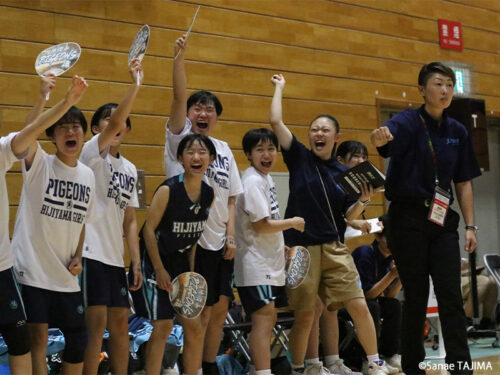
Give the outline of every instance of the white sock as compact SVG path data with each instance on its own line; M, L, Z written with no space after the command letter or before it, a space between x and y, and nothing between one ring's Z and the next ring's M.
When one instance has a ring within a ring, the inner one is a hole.
M324 357L324 361L327 368L328 367L332 366L335 362L339 360L340 358L338 354L334 355L328 355Z
M373 355L367 355L367 359L369 363L372 363L376 361L379 361L379 354L377 353Z
M300 369L304 369L305 368L304 364L297 365L297 364L292 363L291 366L292 366L292 370Z
M203 371L202 368L199 368L197 371L196 375L203 375Z
M271 374L271 370L269 369L265 369L267 370L258 370L254 373L257 375L269 375Z
M319 357L315 358L307 359L305 361L305 365L306 367L317 364L321 364L321 360L320 362Z

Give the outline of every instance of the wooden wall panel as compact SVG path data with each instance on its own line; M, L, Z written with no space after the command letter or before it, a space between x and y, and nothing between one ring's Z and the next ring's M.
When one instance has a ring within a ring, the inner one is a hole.
M498 12L500 12L500 3L496 0L482 0L478 1L473 1L473 6L484 9L492 10ZM448 0L452 3L459 3L465 5L471 5L471 0Z
M361 31L379 36L384 35L407 39L416 42L427 42L435 45L437 41L436 30L438 25L434 19L410 16L404 13L395 12L398 8L393 8L391 12L377 9L376 2L368 0L367 4L373 7L361 7L349 1L340 2L330 1L307 1L307 9L299 2L292 0L264 1L216 0L186 0L194 4L202 4L220 9L221 8L239 11L243 14L264 15L280 19L293 20L338 28L348 37L350 31ZM466 48L482 51L488 51L493 52L498 51L498 43L485 36L491 33L488 29L479 30L467 27ZM365 39L363 35L360 39Z
M308 35L312 42L305 44L308 49L298 48L286 43L274 54L268 54L269 49L277 48L276 44L270 45L257 42L252 39L222 38L218 36L202 34L194 34L190 42L192 46L187 57L203 61L222 62L236 64L244 57L253 66L264 68L270 67L262 62L271 62L282 70L326 75L333 72L344 75L346 71L344 67L351 67L347 72L353 78L365 79L413 85L415 72L422 63L433 59L467 61L471 58L477 59L477 71L489 73L499 73L498 60L491 54L478 55L477 51L465 51L461 54L448 50L441 50L436 43L428 44L371 34L362 35L358 33L350 38L346 38L345 32L337 31L332 35L317 29L325 26L311 24L312 32L306 33L296 32L297 27L303 24L296 21L287 21L292 23L284 28L293 38L297 35ZM66 39L77 40L85 48L111 49L115 51L127 51L131 39L137 30L136 26L124 27L122 23L93 19L91 28L100 32L82 37L78 30L84 28L83 24L90 22L80 17L60 15L55 26ZM180 33L170 30L153 28L149 54L171 57L171 48L167 48ZM231 20L230 15L221 14L210 20L210 24L222 24L227 19ZM267 29L248 22L243 24L242 30L254 30ZM4 8L11 18L23 10ZM335 45L335 50L349 53L336 53L322 47L324 45ZM13 38L19 37L19 32L6 28L3 32L12 34ZM363 69L360 60L370 60L370 69ZM47 13L30 11L33 18L39 18ZM398 66L404 61L415 62L414 66ZM261 19L260 24L273 25L268 19ZM331 68L325 67L325 60L330 60ZM382 62L369 56L384 58ZM46 35L40 35L41 40L47 40ZM304 59L315 64L303 64ZM363 59L357 58L354 54L363 55ZM481 40L492 40L483 36ZM274 41L268 37L265 42ZM218 51L217 55L212 54L214 50ZM399 60L399 64L395 63L393 59ZM316 69L306 69L310 66Z
M95 2L79 1L79 6L75 7L72 1L6 1L0 0L0 4L52 12L56 11L60 14L69 14L135 23L138 18L151 25L186 30L197 4L205 4L192 31L260 40L270 40L282 43L312 47L318 43L318 39L328 33L335 43L321 44L324 49L339 49L346 45L346 40L355 43L363 39L370 40L372 34L376 36L386 35L399 37L404 36L414 41L425 41L436 45L436 24L434 20L394 12L395 8L390 12L358 6L349 2L308 1L309 9L301 9L300 13L295 12L303 6L295 1L282 0L270 2L258 1L187 0L194 4L160 1L139 2L129 1L127 7L118 2L100 2L100 7L95 7ZM490 31L467 28L466 48L483 51L498 51L498 46L492 38L485 37ZM364 35L356 37L357 31L365 31ZM338 38L328 30L336 30L335 34L343 36ZM315 28L314 33L307 33L308 28ZM374 1L368 1L367 5L374 7ZM389 53L397 52L399 48L393 48ZM351 52L353 46L349 45L347 52ZM291 30L290 21L295 22ZM249 24L255 27L241 27ZM468 8L460 6L462 11ZM373 43L366 43L370 48ZM267 22L262 17L268 17Z
M404 92L413 100L418 100L418 94L415 86L362 81L356 79L319 76L297 73L285 73L289 86L286 91L287 97L329 101L333 100L341 102L358 103L373 105L374 93L378 90L378 95L391 97L400 96ZM190 86L194 88L210 87L213 91L236 92L244 92L257 95L272 95L273 88L269 81L274 72L264 69L252 69L241 67L207 63L202 64L192 61L187 61L186 66ZM127 83L131 80L127 67L127 57L126 53L107 52L91 49L84 52L78 65L63 76L68 77L75 74L83 76L89 80L100 79L105 75L110 81ZM0 70L5 72L34 74L33 62L39 51L47 47L41 44L4 40L0 40ZM172 86L171 77L172 63L170 58L149 57L144 61L145 75L145 85L164 86ZM242 77L234 81L233 77Z
M349 0L349 4L354 4L365 7L373 8L415 16L436 19L440 18L452 20L460 20L464 25L480 29L500 32L500 13L489 11L486 9L474 6L475 2L470 2L466 5L440 0L412 1L407 1L403 2L396 0L373 1L369 0Z

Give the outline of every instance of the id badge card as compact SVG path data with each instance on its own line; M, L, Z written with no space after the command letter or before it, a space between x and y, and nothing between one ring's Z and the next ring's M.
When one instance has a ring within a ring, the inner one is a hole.
M445 221L447 213L449 208L449 204L451 196L451 194L437 186L436 186L434 194L431 205L429 211L428 220L429 220L441 226L444 226Z

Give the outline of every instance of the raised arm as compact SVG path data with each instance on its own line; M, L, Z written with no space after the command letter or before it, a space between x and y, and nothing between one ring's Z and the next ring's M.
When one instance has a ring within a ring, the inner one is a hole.
M374 130L373 130L370 136L370 140L373 146L377 147L381 147L385 145L394 139L392 134L388 127L384 126L381 127Z
M177 39L175 44L174 53L177 57L173 62L173 75L172 79L173 83L173 98L171 106L171 113L168 124L170 131L175 134L181 133L184 128L187 109L187 88L185 68L184 59L184 55L187 48L187 43L185 40L186 35L184 35ZM177 55L180 50L180 53Z
M277 74L272 76L271 81L275 88L274 94L272 100L269 117L269 120L274 133L275 133L282 148L286 150L290 149L293 138L292 134L283 121L282 114L282 95L284 87L286 82L282 74Z
M464 220L466 226L474 226L474 211L473 196L472 185L470 180L458 183L455 183L455 188L457 196L457 199L459 203ZM477 242L475 230L470 229L466 230L466 234L465 251L470 253L474 251L477 246Z
M120 103L110 116L109 122L105 129L100 133L98 138L99 150L101 152L105 150L111 143L114 137L119 133L125 130L126 126L126 120L130 113L134 101L137 95L139 88L143 81L144 75L140 60L137 58L132 61L130 67L130 73L132 80L132 82L129 89ZM138 77L140 85L137 85Z
M156 229L160 222L168 203L170 190L168 186L161 186L156 192L151 203L143 230L143 234L147 249L148 254L154 269L156 276L156 281L159 288L164 290L171 291L172 289L171 280L170 276L166 270L161 259L155 233Z
M34 121L42 112L45 106L46 102L47 94L52 91L55 86L56 80L56 76L52 74L41 78L40 92L33 107L27 117L26 116L25 125L27 125Z
M80 100L88 86L84 78L76 76L74 76L65 98L58 103L53 107L47 110L41 115L35 118L35 120L30 123L19 133L15 137L12 141L11 146L12 150L15 155L20 156L24 154L28 148L30 149L28 155L24 158L30 164L36 150L35 142L42 132L51 126L67 112L71 106L76 104Z

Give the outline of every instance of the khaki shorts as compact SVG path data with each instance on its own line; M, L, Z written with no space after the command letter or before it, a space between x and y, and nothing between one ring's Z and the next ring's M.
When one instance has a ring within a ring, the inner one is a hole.
M364 298L364 294L361 288L361 284L355 264L347 246L338 241L324 244L311 246L308 247L311 257L311 262L308 274L302 284L297 289L291 289L287 288L287 292L289 301L289 309L301 311L314 310L317 296L319 295L323 303L330 311L339 309L344 306L344 303L354 298Z
M465 303L467 300L470 293L470 280L468 276L461 276L461 285L463 302Z

